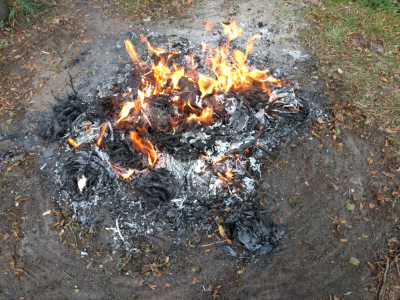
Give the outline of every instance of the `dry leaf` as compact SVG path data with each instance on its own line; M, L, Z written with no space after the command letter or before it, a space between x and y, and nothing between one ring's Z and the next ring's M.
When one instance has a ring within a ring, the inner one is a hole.
M338 67L338 72L341 74L343 74L343 71L339 68Z
M196 284L200 281L196 278L197 277L193 278L192 284Z
M374 275L372 276L376 276L378 273L378 272L374 266L369 262L367 262L368 265L372 274Z
M326 122L321 118L319 116L317 119L318 123L323 124Z
M333 184L332 185L335 191L336 189L336 192L339 188L337 185Z
M211 22L207 21L205 23L205 29L208 30L212 30L214 26L215 25Z
M153 290L155 290L156 286L157 285L153 285L149 284L149 287Z
M9 234L5 234L4 237L4 241L8 239L10 236Z
M44 215L42 216L47 215L51 213L51 210L48 210L42 214Z
M375 193L375 197L378 201L382 201L385 200L385 196L384 198L380 193L376 192Z
M393 236L389 238L388 237L387 242L394 243L397 241L396 237Z
M138 287L144 286L143 285L144 281L143 277L138 285Z
M208 252L212 251L210 250L212 249L206 249L205 252L208 256Z
M240 275L245 272L245 271L244 267L242 270L238 270L237 274L238 272L238 275Z
M225 237L226 233L226 232L222 225L219 224L218 226L220 235L223 237Z
M369 207L371 210L375 209L376 205L370 203L369 206Z
M379 171L377 170L369 170L368 173L372 175L374 175Z
M283 222L283 221L280 217L279 219L279 222L282 226Z
M373 160L372 159L368 157L367 160L367 161L369 165L373 163Z
M167 283L166 282L165 287L169 287L171 285Z
M290 217L291 213L289 210L288 210L286 210L287 215L289 215Z
M344 243L345 242L347 242L347 239L340 239L340 241Z

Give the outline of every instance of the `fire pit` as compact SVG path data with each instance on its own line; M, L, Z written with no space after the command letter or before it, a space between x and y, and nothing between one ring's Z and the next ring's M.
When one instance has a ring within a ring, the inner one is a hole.
M133 251L132 242L140 234L156 235L196 226L211 233L216 231L227 243L219 249L233 258L237 254L230 246L234 238L257 256L274 251L284 233L284 228L270 222L269 212L257 201L253 201L255 196L272 197L262 186L262 167L257 158L269 152L270 147L286 138L309 119L310 111L307 93L300 91L297 83L284 78L277 78L273 69L260 70L247 64L255 42L262 38L254 34L243 51L231 49L235 39L243 31L232 21L222 25L226 37L215 50L203 43L201 49L196 49L186 38L155 35L132 35L123 42L133 63L123 63L119 68L118 81L109 88L98 92L92 101L83 101L70 82L75 94L63 100L63 105L54 107L54 119L39 125L38 130L43 136L61 139L65 152L59 153L54 178L56 190L54 201L61 206L74 212L74 218L87 225L97 224L103 220L99 207L107 208L116 224L108 228L114 232L116 245Z

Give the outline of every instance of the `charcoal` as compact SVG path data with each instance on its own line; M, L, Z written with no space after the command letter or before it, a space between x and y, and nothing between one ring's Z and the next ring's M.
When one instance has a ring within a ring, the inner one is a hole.
M224 253L226 255L230 257L236 257L236 253L230 246L226 245L227 246L223 246L217 247L217 249Z

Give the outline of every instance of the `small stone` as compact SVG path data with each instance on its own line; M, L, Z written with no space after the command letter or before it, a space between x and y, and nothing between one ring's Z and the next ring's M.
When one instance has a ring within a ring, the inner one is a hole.
M349 264L356 266L360 264L360 262L357 258L353 257L350 257L348 261Z

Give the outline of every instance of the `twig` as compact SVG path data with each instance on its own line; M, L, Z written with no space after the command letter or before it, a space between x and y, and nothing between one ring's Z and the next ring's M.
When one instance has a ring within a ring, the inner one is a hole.
M200 246L203 247L205 247L213 245L218 243L222 243L226 241L218 241L210 244Z
M72 232L75 239L75 245L77 250L79 250L78 247L77 239L75 234L72 229L70 224L68 225L69 227L71 232Z
M262 187L259 181L256 180L247 170L243 168L239 160L237 161L240 168L252 179L255 183L261 187Z
M294 185L295 185L293 181L290 177L279 165L278 163L277 168L279 169L285 174L292 183ZM269 159L272 163L272 160L268 158L268 161ZM274 161L274 163L273 166L275 163Z
M67 273L62 269L61 270L62 272L70 278L74 280L76 280L76 279Z
M378 295L377 300L382 300L382 295L384 290L386 286L387 272L388 274L389 264L389 259L387 259L386 264L385 271L382 284L381 287L381 288Z
M275 159L279 158L277 156L269 151L263 147L258 145L255 146L258 148L269 155L275 158Z
M124 239L120 231L118 224L118 219L116 219L116 225L117 231L122 241L124 241Z
M53 95L54 99L56 99L59 103L60 101L55 95L53 89L52 91L51 89L51 94Z
M73 91L76 97L77 95L76 89L75 91L73 84L73 80L72 82L73 79L70 74L69 71L68 73L70 80L70 84Z
M288 136L283 147L282 148L278 156L274 162L265 170L261 177L262 179L266 174L271 168L279 159L282 153L285 148L288 141L292 133L291 131Z
M368 218L370 223L370 225L374 238L377 239L374 231L373 226L370 215L367 211Z

